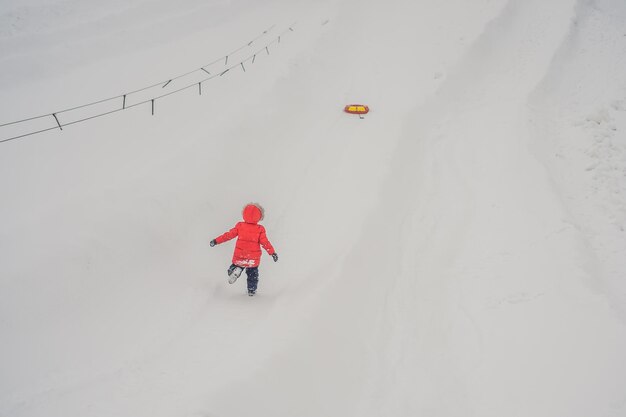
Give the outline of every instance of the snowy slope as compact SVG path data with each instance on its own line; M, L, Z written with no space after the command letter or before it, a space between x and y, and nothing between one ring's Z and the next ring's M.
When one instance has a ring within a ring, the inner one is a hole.
M31 1L0 4L1 123L115 95L189 71L240 47L270 26L268 38L298 22L276 47L244 72L235 70L205 86L202 96L187 91L158 101L154 118L146 105L48 133L0 144L0 254L0 416L551 416L623 416L626 412L626 334L625 239L626 7L621 1L449 0L438 2L346 0L180 1ZM241 206L255 200L266 206L265 227L281 258L276 264L263 257L258 297L248 299L241 281L230 287L224 279L233 244L209 248L208 241L238 222ZM373 110L363 121L341 113L343 104L365 101Z

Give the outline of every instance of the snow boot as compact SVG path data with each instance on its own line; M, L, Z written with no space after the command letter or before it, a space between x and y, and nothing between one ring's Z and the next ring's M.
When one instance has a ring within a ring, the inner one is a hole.
M228 281L230 285L231 284L235 283L243 271L243 268L240 267L235 265L230 265L232 266L228 269L228 273L229 279Z

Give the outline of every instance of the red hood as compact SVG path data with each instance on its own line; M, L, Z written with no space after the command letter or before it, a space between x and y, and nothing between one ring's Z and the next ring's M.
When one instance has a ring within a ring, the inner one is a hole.
M257 224L263 218L263 214L262 209L258 206L253 204L249 204L244 207L243 213L243 218L246 223Z

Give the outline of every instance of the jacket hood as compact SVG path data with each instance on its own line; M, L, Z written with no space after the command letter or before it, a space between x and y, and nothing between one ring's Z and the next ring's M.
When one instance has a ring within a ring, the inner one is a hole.
M258 204L254 203L250 203L245 206L242 213L243 214L243 218L246 223L256 224L264 218L264 211L263 207Z

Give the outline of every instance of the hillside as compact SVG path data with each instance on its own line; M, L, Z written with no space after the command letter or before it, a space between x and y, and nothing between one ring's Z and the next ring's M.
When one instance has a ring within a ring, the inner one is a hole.
M128 95L129 103L148 102L105 116L0 144L0 417L118 417L493 416L623 416L626 412L626 260L626 3L616 0L487 0L465 1L283 0L131 0L9 0L0 5L0 124L40 115L49 115L25 125L0 127L0 139L51 126L53 112L115 96L95 112L119 108L122 94L156 84L145 92ZM267 211L263 224L280 257L278 264L263 256L257 297L248 298L243 280L229 286L225 278L234 243L209 248L208 242L240 221L242 205L257 200ZM196 70L204 68L213 75L234 67L196 87L156 100L152 116L151 99L207 77ZM347 103L367 103L372 111L363 119L341 112ZM57 114L62 124L91 116L89 108ZM197 72L164 85L158 84L193 70Z

